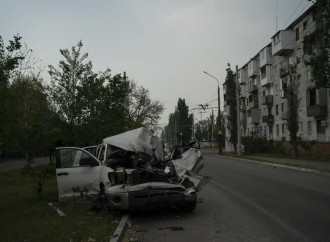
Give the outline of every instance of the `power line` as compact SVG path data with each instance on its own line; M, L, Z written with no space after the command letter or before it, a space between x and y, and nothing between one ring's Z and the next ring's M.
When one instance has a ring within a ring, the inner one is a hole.
M304 0L301 0L301 1L298 5L294 11L285 23L282 28L284 28L284 25L285 27L288 22L292 17L300 6Z

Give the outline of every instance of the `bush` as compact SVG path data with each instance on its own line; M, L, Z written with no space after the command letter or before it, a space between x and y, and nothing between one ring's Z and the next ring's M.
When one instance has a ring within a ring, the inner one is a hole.
M33 181L33 186L34 190L38 193L38 199L40 200L44 185L49 180L55 178L56 174L56 171L54 162L50 162L49 164L35 167L31 167L30 162L23 168L22 175L28 175L32 177Z
M270 152L275 153L285 153L285 151L283 145L284 140L282 138L282 141L278 142L274 142L274 140L272 139L268 140L266 136L260 136L255 132L251 132L251 136L242 137L242 143L244 147L245 154L266 153Z

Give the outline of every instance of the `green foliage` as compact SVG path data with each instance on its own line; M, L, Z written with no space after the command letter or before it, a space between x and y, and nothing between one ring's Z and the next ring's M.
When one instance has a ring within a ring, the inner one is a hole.
M49 73L51 77L51 84L49 89L49 93L52 101L52 105L55 111L60 114L63 121L67 124L66 126L67 140L70 145L74 145L78 137L77 126L82 124L83 108L84 110L82 99L83 94L81 92L83 89L82 85L95 80L96 76L92 71L92 64L89 60L86 64L85 61L88 56L87 52L81 55L81 49L83 45L80 40L77 45L71 48L71 52L67 49L61 49L60 52L64 58L59 64L59 70L50 65L49 68Z
M229 106L230 110L229 109L229 114L227 117L228 122L227 127L229 129L230 133L230 142L234 145L236 151L237 147L237 117L236 86L235 77L230 65L229 63L227 68L226 71L227 72L225 81L226 87L226 100Z
M283 145L284 140L283 140L279 142L274 142L272 139L268 140L266 136L259 136L257 131L253 131L249 136L242 137L242 143L244 147L245 154L266 153L285 153L285 151Z
M315 143L315 141L308 141L304 140L300 137L298 137L297 140L297 144L301 147L306 151L310 151L312 147Z
M0 193L0 211L1 217L0 221L1 241L88 241L89 237L95 239L95 241L109 241L111 236L117 227L120 217L115 217L105 209L96 214L91 212L89 208L89 204L84 203L58 202L58 195L56 179L51 179L46 182L42 190L42 198L38 201L37 193L32 190L33 180L30 175L20 176L21 170L14 170L16 171L0 172L0 182L1 186ZM66 215L63 217L59 216L54 209L47 204L52 203L54 207L58 208Z
M190 141L192 132L193 115L189 113L189 108L186 104L184 99L179 98L178 101L177 105L174 112L169 115L169 122L167 126L165 128L166 137L168 141L172 141L173 146L174 145L178 145L182 142L187 144Z
M315 0L314 3L316 20L318 28L308 41L306 41L307 46L309 45L308 53L312 55L308 63L312 68L312 80L317 88L321 88L330 87L330 4L329 0ZM312 48L312 43L314 43L314 48Z
M24 55L23 57L18 51L22 48L21 41L22 36L21 38L18 34L12 38L14 38L15 39L9 41L9 45L5 47L2 37L0 35L0 95L2 94L3 90L7 88L9 84L9 80L13 71L14 70L15 70L18 65L20 60L24 59Z
M298 114L298 92L299 88L298 83L300 76L296 73L296 69L295 68L291 68L289 77L288 94L287 98L288 102L288 117L287 124L288 130L290 134L290 142L292 146L292 154L294 159L296 159L298 155L297 142L297 134L299 127L298 123L299 119Z
M133 128L144 126L151 128L156 125L164 108L162 104L157 101L152 101L148 90L127 79L126 74L111 76L110 68L97 74L92 71L92 62L87 60L88 54L82 52L83 45L81 41L70 49L60 49L63 59L59 61L59 68L49 66L49 73L51 77L51 84L46 87L42 84L42 80L38 78L41 68L35 67L38 62L32 55L32 51L25 46L23 50L20 41L22 37L16 36L9 42L9 46L5 47L0 35L0 158L20 158L25 156L28 162L38 155L51 154L55 146L63 146L68 145L83 146L94 145L102 141L105 137L123 132Z
M48 181L55 178L56 174L55 168L55 164L54 162L50 162L49 164L41 166L33 167L30 165L34 163L31 160L24 168L22 171L22 175L27 175L32 177L33 181L33 189L37 192L39 201L42 197L42 193L44 186L46 183Z
M80 40L77 45L71 48L70 52L67 48L60 51L65 60L61 60L59 64L59 70L49 65L49 73L52 79L52 82L48 89L52 102L52 106L60 115L63 125L64 134L68 134L64 137L68 145L85 146L99 143L105 137L123 132L129 129L145 126L149 128L157 124L164 107L157 101L152 101L149 96L149 91L142 87L137 86L135 82L128 80L125 73L123 77L119 74L112 77L110 68L96 75L92 70L92 65L91 61L87 61L88 53L82 54L81 49L83 45Z
M132 127L139 127L144 126L150 129L154 128L157 124L158 120L160 119L160 115L164 109L163 105L158 101L152 101L149 96L150 96L149 91L143 87L138 85L132 81L131 84L131 91L129 97L129 119Z
M213 110L212 111L210 115L206 120L202 120L198 121L195 125L196 130L196 134L201 141L205 140L207 141L211 141L213 137L213 141L219 142L218 139L218 134L219 130L218 125L218 119L219 118L215 117ZM224 125L224 121L222 116L222 128L221 130L223 134L222 136L223 140L222 139L222 144L224 144L224 140L225 136L224 134L225 132Z

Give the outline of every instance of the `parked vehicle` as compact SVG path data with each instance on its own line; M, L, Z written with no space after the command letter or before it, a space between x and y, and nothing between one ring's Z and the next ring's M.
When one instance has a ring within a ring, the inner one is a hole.
M153 136L151 132L144 128L140 128L117 135L105 138L101 145L82 148L72 147L61 147L56 149L56 169L59 197L60 201L72 199L85 199L98 194L105 198L109 207L113 209L124 210L133 210L157 208L174 205L188 211L194 210L196 206L197 194L211 178L198 175L199 170L204 166L200 150L194 148L192 143L181 152L179 147L175 148L168 159L164 159L161 145Z

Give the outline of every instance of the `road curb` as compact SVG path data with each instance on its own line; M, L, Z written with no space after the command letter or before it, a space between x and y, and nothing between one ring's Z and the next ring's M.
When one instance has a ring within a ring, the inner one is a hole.
M263 164L269 166L277 167L286 168L294 170L302 171L312 173L319 175L321 175L330 176L330 173L320 170L315 169L298 167L294 166L286 165L282 164L274 163L270 161L259 161L250 159L235 157L225 156L217 155L219 156L228 158L233 159L235 159L247 161L254 163Z
M122 216L121 220L118 225L117 228L111 238L110 242L118 242L122 241L124 235L127 227L127 222L129 218L129 214L127 213Z

